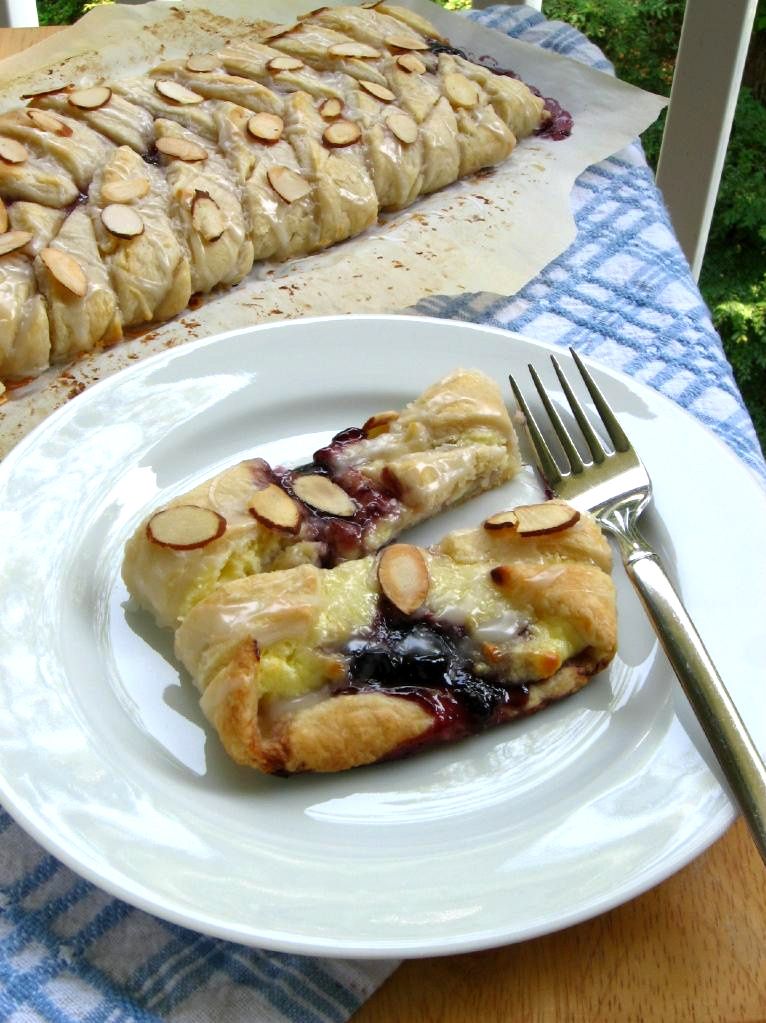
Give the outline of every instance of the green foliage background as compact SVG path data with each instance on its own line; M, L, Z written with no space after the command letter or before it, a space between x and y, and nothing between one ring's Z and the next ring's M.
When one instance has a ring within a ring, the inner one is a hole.
M749 88L741 90L700 284L764 448L766 444L766 109ZM668 95L671 85L685 0L544 0L545 16L566 21L583 31L613 62L620 78L652 91ZM37 0L42 25L74 21L85 9L109 0ZM650 163L656 165L664 123L660 121L646 132L643 139ZM759 0L755 31L762 43L766 42L766 0ZM436 0L449 9L469 8L471 0ZM766 95L766 82L761 82L760 95Z

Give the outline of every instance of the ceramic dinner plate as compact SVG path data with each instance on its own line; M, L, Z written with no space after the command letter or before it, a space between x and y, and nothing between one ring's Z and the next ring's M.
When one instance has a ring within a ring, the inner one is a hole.
M502 331L453 322L401 317L347 317L292 322L229 334L168 351L98 384L54 414L0 465L0 792L3 804L36 839L86 878L141 908L197 930L256 946L299 952L359 956L414 956L464 951L525 939L575 923L627 900L676 871L719 837L735 816L709 752L620 566L615 569L620 623L619 652L612 666L578 694L539 715L405 760L330 776L263 777L229 762L198 708L196 693L172 657L172 638L131 605L119 575L123 544L148 511L229 464L256 454L287 465L302 462L335 432L383 408L398 407L457 365L478 366L506 387L508 370L526 380L526 363L534 362L557 395L546 346ZM663 550L703 635L761 751L766 749L766 698L752 671L762 660L762 614L766 601L766 496L756 479L716 438L670 402L623 376L594 367L595 375L650 470L657 495L646 529ZM422 543L540 493L531 469L508 486L440 517L409 535Z

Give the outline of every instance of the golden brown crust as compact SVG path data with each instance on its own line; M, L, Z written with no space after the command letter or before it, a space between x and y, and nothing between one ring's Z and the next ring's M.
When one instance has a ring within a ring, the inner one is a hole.
M178 631L175 649L203 692L201 705L233 759L266 772L337 771L386 759L435 740L440 725L429 707L428 692L403 694L367 690L333 695L333 686L348 684L348 662L340 652L351 637L369 635L378 599L374 558L326 570L308 566L225 585L194 609ZM564 537L578 527L559 532L557 545L546 536L546 555L512 560L518 539L491 540L491 553L504 555L499 565L485 554L472 564L451 561L443 552L452 545L449 537L431 552L425 552L432 589L424 608L437 616L446 592L449 607L455 594L469 595L477 613L476 655L509 685L525 684L529 694L523 705L510 701L489 717L494 723L532 714L580 689L613 658L616 647L615 589L610 576L591 559L594 550L601 560L598 527L584 516L580 540ZM480 726L458 709L458 725L445 738L458 737ZM286 684L301 664L307 671L296 686ZM522 623L530 640L521 639L507 621ZM459 548L464 552L471 548L464 530ZM582 559L560 557L563 548Z

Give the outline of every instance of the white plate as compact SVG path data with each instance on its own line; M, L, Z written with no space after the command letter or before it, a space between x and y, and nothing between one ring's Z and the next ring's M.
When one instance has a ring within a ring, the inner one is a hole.
M131 903L189 927L244 943L297 952L367 956L412 956L478 949L550 932L608 909L667 877L714 841L733 819L732 807L709 765L710 756L620 567L618 571L621 650L612 667L579 694L538 716L401 762L325 777L265 778L229 763L200 713L192 686L172 662L170 638L128 607L119 572L123 543L147 510L225 465L257 452L276 462L302 461L335 431L405 401L458 364L481 367L505 387L509 369L523 378L530 359L547 371L547 347L491 328L407 317L347 317L271 325L167 351L95 386L45 421L0 467L0 768L2 801L26 829L78 872ZM650 530L675 564L684 596L761 749L766 748L763 688L754 684L752 665L762 663L762 611L766 603L765 496L755 479L724 446L669 401L619 375L595 372L652 473L657 499ZM427 541L526 496L536 486L530 474L418 530Z

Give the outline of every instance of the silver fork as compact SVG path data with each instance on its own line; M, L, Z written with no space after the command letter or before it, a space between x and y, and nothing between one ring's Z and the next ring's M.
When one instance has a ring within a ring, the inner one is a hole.
M533 366L528 367L544 408L569 462L568 470L560 468L514 378L508 378L524 418L541 472L550 491L579 510L591 511L602 526L617 541L627 573L637 591L661 643L747 821L762 858L766 861L766 768L687 611L664 570L658 556L639 531L638 519L652 500L652 485L648 474L602 393L574 350L569 350L615 450L606 451L554 355L550 358L593 461L584 462Z

